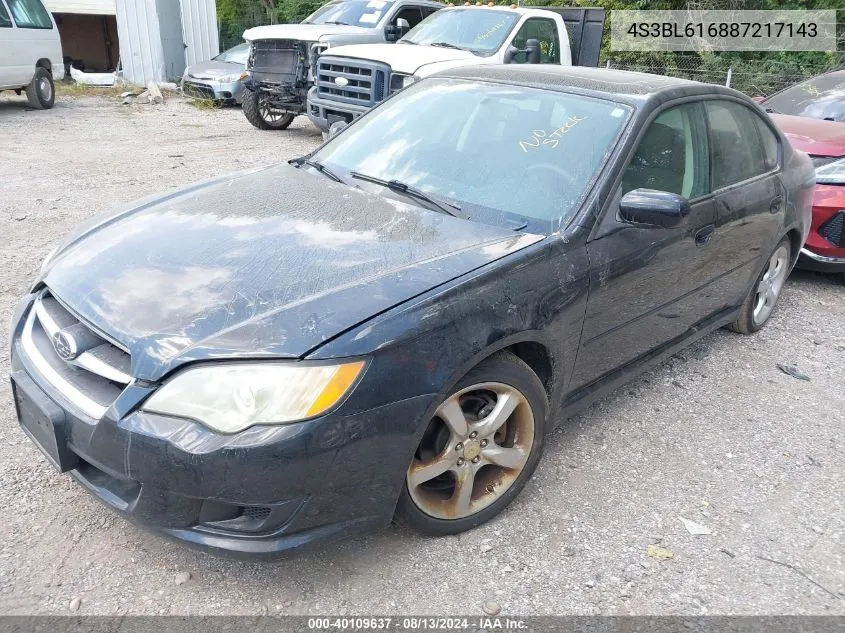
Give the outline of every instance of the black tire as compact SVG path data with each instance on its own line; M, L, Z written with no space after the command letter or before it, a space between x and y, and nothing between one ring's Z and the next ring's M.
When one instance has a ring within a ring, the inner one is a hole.
M38 66L31 82L26 88L26 93L30 106L37 109L49 109L53 107L55 100L55 88L52 76L50 72L45 68Z
M451 389L444 402L463 389L482 383L501 383L518 390L527 401L533 415L533 440L527 460L516 478L498 497L487 506L468 516L451 519L437 518L422 510L413 499L406 479L395 513L394 522L428 535L437 536L456 534L476 527L488 521L503 511L518 494L532 475L539 461L544 443L546 419L548 412L548 402L546 392L540 380L527 364L509 352L501 352L487 359L473 369Z
M775 303L779 297L782 286L789 273L792 260L791 245L789 238L785 237L778 244L769 257L763 267L741 308L738 319L726 327L732 331L747 335L759 331L770 320L774 304L764 318L755 318L755 308L757 304L759 291L761 287L761 283L766 275L771 261L783 248L786 253L786 269L783 273L784 277L780 281L780 285L777 289Z
M260 92L248 90L244 94L242 106L243 111L248 121L255 127L261 130L284 130L291 124L295 117L293 113L286 113L277 119L274 119L267 116L266 109L262 107L264 99Z

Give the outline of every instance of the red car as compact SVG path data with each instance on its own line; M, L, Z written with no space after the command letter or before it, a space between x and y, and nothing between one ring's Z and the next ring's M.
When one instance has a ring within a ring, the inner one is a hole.
M812 227L798 262L799 267L829 272L845 272L845 69L811 78L765 98L755 98L787 136L794 147L809 154L815 164L817 183L814 198Z

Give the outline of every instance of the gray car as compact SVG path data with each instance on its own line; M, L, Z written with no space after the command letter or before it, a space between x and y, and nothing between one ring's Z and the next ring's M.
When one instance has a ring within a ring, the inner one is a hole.
M230 104L242 104L244 87L243 80L246 76L245 69L249 51L249 43L242 43L220 54L208 61L188 67L183 75L181 84L183 93L199 98L212 100Z

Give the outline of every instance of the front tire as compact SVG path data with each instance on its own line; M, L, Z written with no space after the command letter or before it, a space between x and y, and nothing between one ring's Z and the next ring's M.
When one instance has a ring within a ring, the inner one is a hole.
M242 106L243 111L248 121L255 127L262 130L284 130L291 124L295 117L293 113L283 113L275 110L270 107L265 96L258 91L247 90L244 95Z
M790 272L791 254L791 244L788 236L777 245L756 281L754 286L742 306L739 317L736 321L727 326L730 330L744 334L749 334L759 331L768 321L779 298L783 286Z
M52 76L50 72L45 68L38 66L31 82L26 88L26 93L30 106L37 109L49 109L53 107L55 99L55 88Z
M503 352L490 357L468 373L438 406L423 435L406 474L406 480L397 507L395 520L420 532L436 536L460 533L484 523L500 513L520 492L536 468L543 448L548 402L542 383L528 365L512 354Z

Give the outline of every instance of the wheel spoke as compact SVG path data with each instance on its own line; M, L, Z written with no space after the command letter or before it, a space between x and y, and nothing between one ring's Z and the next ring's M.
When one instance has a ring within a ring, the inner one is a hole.
M522 449L514 447L510 448L502 447L494 444L482 450L482 455L489 463L506 468L516 469L523 466L525 459L525 453Z
M520 403L520 398L516 395L510 392L498 394L498 399L492 412L477 424L475 428L478 432L479 436L484 437L491 435L505 423Z
M438 408L436 415L442 419L447 424L453 435L461 439L465 438L468 433L468 428L466 418L461 408L457 397L451 397Z
M774 306L777 300L777 294L773 288L769 287L766 292L765 297L765 302L769 307Z
M410 487L416 487L441 475L454 467L457 457L457 453L452 450L447 450L446 452L430 460L423 462L415 462L409 470L407 479Z
M475 469L466 465L465 467L459 468L456 474L455 489L452 497L450 501L451 508L454 514L458 516L466 516L470 511L475 473Z

